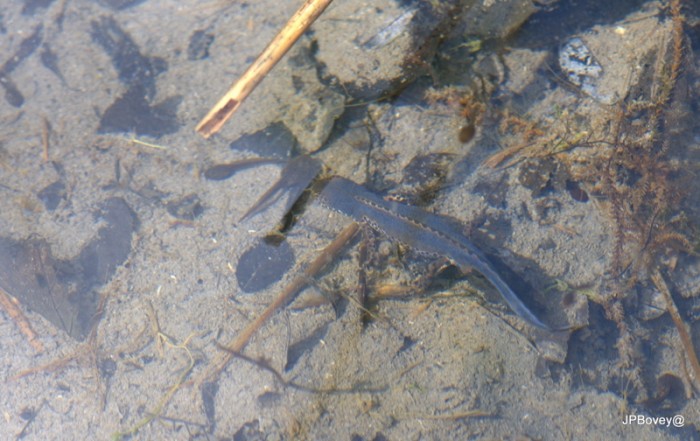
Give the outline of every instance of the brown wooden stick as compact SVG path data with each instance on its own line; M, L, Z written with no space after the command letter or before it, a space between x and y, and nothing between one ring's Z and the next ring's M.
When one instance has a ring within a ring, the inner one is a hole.
M44 346L31 326L31 324L11 296L1 289L0 290L0 308L4 309L10 317L14 320L20 331L27 339L34 350L38 352L44 352Z
M359 225L353 222L344 229L314 260L304 271L303 275L296 277L272 303L231 342L223 347L226 351L221 353L221 357L211 363L212 368L207 376L209 380L218 375L236 354L241 352L253 336L273 314L286 304L307 285L309 280L325 268L354 236L358 230Z
M238 108L242 102L254 89L297 40L333 0L306 0L304 3L246 71L240 79L234 83L226 93L209 112L196 128L196 131L206 138L219 131L222 126L233 114Z
M681 343L685 351L692 370L692 376L691 380L694 380L694 384L696 388L700 388L700 362L698 359L691 336L686 325L683 320L676 305L672 298L670 291L660 271L656 268L651 277L654 284L664 297L667 305L667 309L678 331Z

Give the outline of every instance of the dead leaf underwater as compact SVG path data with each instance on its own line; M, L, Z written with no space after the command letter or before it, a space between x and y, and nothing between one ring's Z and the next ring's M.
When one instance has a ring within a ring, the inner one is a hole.
M136 214L122 198L107 199L94 214L96 220L104 223L95 236L75 257L69 260L60 260L53 257L50 245L46 240L35 238L23 241L0 237L0 288L17 299L23 305L42 316L77 340L84 340L97 320L100 301L99 287L109 281L119 265L123 264L130 253L132 235L138 224Z

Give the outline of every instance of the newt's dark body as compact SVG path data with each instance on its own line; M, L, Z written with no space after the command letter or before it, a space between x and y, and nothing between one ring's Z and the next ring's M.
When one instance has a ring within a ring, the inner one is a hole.
M350 217L359 222L366 223L376 230L421 252L446 257L463 271L472 268L479 272L495 286L505 301L516 314L534 326L546 330L552 330L534 315L498 274L481 250L465 237L459 224L446 217L434 214L417 207L405 205L397 202L385 200L352 181L339 177L334 177L326 185L318 197L324 206Z

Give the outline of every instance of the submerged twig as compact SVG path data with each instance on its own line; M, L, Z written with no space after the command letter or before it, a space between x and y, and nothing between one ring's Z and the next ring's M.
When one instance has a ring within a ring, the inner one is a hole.
M237 353L231 353L232 356L252 364L272 374L278 382L284 386L303 392L318 394L348 394L371 393L381 393L386 391L390 388L387 386L375 388L370 388L363 386L344 388L316 388L312 386L307 386L291 381L285 379L282 374L263 360L256 360L239 352ZM228 351L228 349L221 347L222 350Z
M199 124L195 130L206 138L216 133L238 108L242 102L255 88L298 39L328 6L332 0L307 0L303 4L252 64L238 81L236 81Z
M0 289L0 308L4 309L9 316L14 320L21 332L27 339L34 350L38 352L44 352L44 347L30 323L19 307L16 304L12 297Z
M678 331L681 343L687 355L687 357L692 369L692 379L696 388L700 390L700 366L691 336L673 300L669 289L663 277L658 269L655 269L651 277L656 287L662 294L666 302L668 311Z
M308 281L325 268L336 256L340 251L354 236L359 229L359 225L353 222L344 229L316 258L305 270L302 275L295 278L273 302L231 342L222 346L225 350L218 359L212 362L212 368L207 377L211 378L217 376L228 364L234 355L241 352L253 336L274 313L285 305L300 291L307 285Z
M152 143L137 139L135 136L133 136L129 138L125 138L130 144L139 145L156 149L161 150L167 150L167 147L166 147L162 145Z

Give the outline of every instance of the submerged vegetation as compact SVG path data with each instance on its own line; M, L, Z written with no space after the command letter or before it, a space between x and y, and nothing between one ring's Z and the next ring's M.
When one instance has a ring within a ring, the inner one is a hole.
M257 418L242 425L247 410L273 421L292 438L320 436L313 430L352 413L352 426L396 430L388 437L403 438L397 427L405 419L404 435L426 421L450 421L425 430L426 437L463 429L456 420L483 415L521 423L547 428L558 399L568 400L577 376L649 409L680 384L683 401L699 390L700 370L693 339L699 329L686 310L700 295L689 288L685 267L697 268L698 233L696 219L698 197L690 205L692 129L700 126L691 119L691 52L681 0L649 2L622 23L643 22L658 43L653 51L641 51L623 93L604 103L554 67L537 72L534 54L551 61L554 44L543 50L509 46L505 37L453 37L459 44L437 47L438 43L411 48L419 55L405 58L417 70L436 68L431 78L395 92L399 99L354 103L326 122L334 131L324 148L302 157L294 140L267 129L286 126L279 121L233 142L228 152L173 158L176 180L162 177L163 158L184 151L134 139L131 144L149 152L114 157L116 181L104 190L125 192L138 209L166 216L143 216L127 280L122 278L104 297L106 323L92 329L87 343L61 360L24 371L14 378L61 369L73 362L93 365L103 403L120 438L127 438L154 422L193 427L208 437L259 426ZM261 164L284 165L280 179L251 206L247 205L267 175L240 185L217 182ZM355 39L364 54L389 45L397 28L408 33L405 18L422 15L413 8L386 22L374 39ZM255 224L272 204L284 205L284 227L241 253L263 222ZM530 328L461 295L498 291ZM560 426L583 420L573 412L596 411L598 392L590 386ZM291 145L274 159L240 158L242 150L263 156L263 143ZM340 176L308 191L307 184L319 174L321 160ZM283 265L272 261L275 279L261 268L287 239L288 255ZM277 315L308 285L319 294L292 305L293 314ZM513 253L494 253L494 267L466 237L487 251L505 244ZM314 54L303 67L316 76L327 68ZM522 90L508 84L519 71L545 78L521 79ZM504 147L479 169L491 145ZM465 272L467 266L481 272L494 286ZM107 394L112 383L115 391L134 390L142 396ZM292 95L325 104L297 87ZM336 79L329 73L317 90L332 87ZM536 364L548 377L542 381L529 371ZM264 388L249 374L254 370L263 375ZM359 235L359 251L344 253ZM200 173L205 162L227 160ZM274 241L270 255L256 251ZM648 304L656 309L651 316L641 317ZM314 395L294 403L296 392ZM449 74L439 70L440 61L451 65ZM135 53L150 67L155 59ZM41 343L29 328L29 343ZM385 437L381 432L352 437ZM107 149L90 157L107 158ZM335 240L324 237L336 227ZM493 424L489 418L475 432ZM598 253L584 249L595 243Z
M598 168L601 173L600 192L607 200L607 210L614 223L614 240L610 294L604 302L607 315L617 323L620 332L619 347L622 367L636 371L640 367L634 363L632 336L625 318L624 301L635 284L648 282L651 274L658 269L673 270L679 252L692 252L691 235L686 217L680 209L684 193L681 189L683 171L675 159L682 155L681 137L680 133L684 110L682 106L687 93L679 81L688 51L683 31L683 20L680 9L680 0L672 0L670 4L671 40L659 55L654 77L649 88L627 98L616 116L612 142L598 159ZM636 121L644 122L635 126Z
M681 259L695 253L697 240L695 226L683 208L692 177L682 161L687 158L688 130L690 117L688 81L692 53L685 33L681 0L670 0L659 20L668 30L657 52L647 57L646 71L637 85L631 85L626 96L610 107L598 104L602 118L593 118L590 109L578 116L574 109L562 109L559 115L565 129L553 130L542 123L529 123L509 115L502 126L503 133L515 132L525 141L506 148L486 162L492 166L511 166L526 158L553 157L565 167L570 178L593 196L594 203L609 221L612 237L608 273L597 289L598 294L588 294L589 299L602 305L606 318L615 322L618 332L617 348L619 353L620 387L640 402L648 400L651 388L646 365L637 340L646 338L648 325L642 325L638 316L641 292L657 291L664 295L666 311L677 311L663 275L672 273ZM692 344L691 335L677 313L672 317L681 337L683 359L679 361L688 386L700 387L700 368Z

